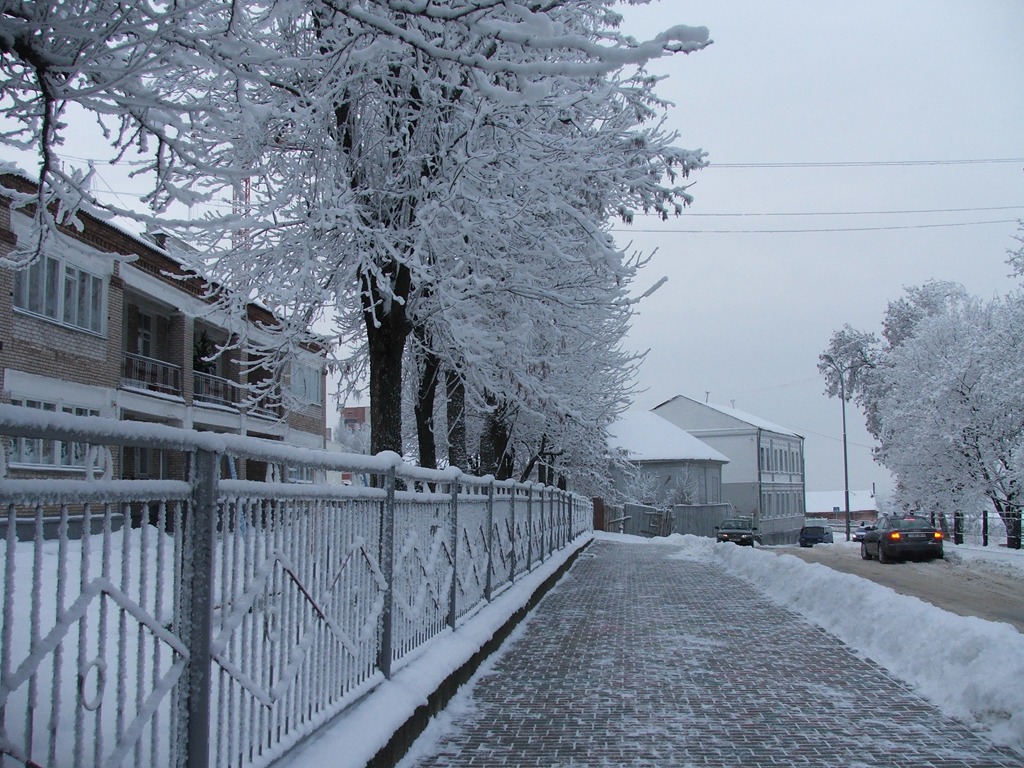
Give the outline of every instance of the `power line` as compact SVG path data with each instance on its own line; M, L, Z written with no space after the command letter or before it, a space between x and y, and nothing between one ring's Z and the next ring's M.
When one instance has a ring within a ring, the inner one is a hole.
M818 437L836 442L842 442L842 438L822 433L814 430L803 428L798 426L793 428L805 437L810 434ZM862 444L848 439L847 444L852 447L854 446L870 450L874 450L875 446Z
M632 233L679 234L776 234L799 233L827 233L881 231L942 228L997 224L1018 223L1018 219L946 223L857 227L811 228L777 229L730 229L724 230L702 229L636 229L625 227L617 227L611 228L611 232Z
M1012 158L950 159L869 161L774 162L752 162L720 163L711 161L708 167L725 168L803 168L826 167L881 167L904 166L965 165L988 164L1007 164L1024 163L1024 157ZM65 160L74 160L82 162L108 162L103 159L69 155L61 155Z
M696 212L688 209L680 214L679 218L700 217L785 217L808 216L847 216L870 215L892 215L948 213L999 211L1024 209L1024 205L976 207L960 208L891 210L887 211L827 211L785 212L712 213ZM654 217L661 218L661 214L650 212L634 213L634 218L645 217Z
M720 163L710 162L708 167L721 168L806 168L829 167L879 167L912 166L966 165L983 164L1007 164L1024 163L1024 158L990 158L986 159L926 160L866 161L789 162L737 163Z

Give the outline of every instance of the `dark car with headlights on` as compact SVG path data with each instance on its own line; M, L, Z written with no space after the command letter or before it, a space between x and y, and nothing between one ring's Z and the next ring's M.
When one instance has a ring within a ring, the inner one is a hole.
M757 529L750 518L735 518L723 521L716 529L717 533L716 537L718 542L731 542L741 545L754 547Z
M857 527L852 534L852 540L856 542L862 542L869 531L874 529L875 526L862 522Z
M826 525L812 525L804 525L799 532L798 541L800 547L807 548L819 543L834 543L834 538L830 527Z
M881 517L874 529L866 532L861 543L861 557L866 560L877 559L881 563L888 563L896 560L917 559L939 559L943 557L943 533L933 526L927 518L910 514L903 515L886 515Z

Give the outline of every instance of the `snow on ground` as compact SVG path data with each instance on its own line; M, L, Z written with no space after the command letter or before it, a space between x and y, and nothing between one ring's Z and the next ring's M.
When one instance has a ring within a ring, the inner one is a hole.
M1009 550L1004 547L995 546L983 547L979 545L966 544L954 546L946 546L944 556L946 560L971 570L994 571L1009 577L1020 578L1024 582L1024 550Z
M951 614L914 597L901 595L889 588L780 552L719 545L712 539L678 535L656 539L600 533L594 536L640 545L665 547L670 557L716 563L765 592L768 597L843 640L858 655L869 658L908 684L945 712L987 733L993 741L1024 751L1024 636L1010 625ZM450 671L471 654L500 622L501 606L492 604L478 616L453 635L443 636L352 713L289 756L284 765L320 764L317 760L330 758L335 765L359 765L384 743L405 712L422 702L440 676L434 665ZM947 558L973 569L996 569L1024 577L1024 552L1012 552L1001 548L962 546L950 551ZM423 743L431 744L458 719L472 714L473 700L465 687L452 701L447 710L433 719ZM522 604L542 574L533 574L501 596L510 604ZM493 665L526 624L521 624L499 652L485 662L484 669ZM399 766L413 765L416 755L409 755ZM865 621L864 608L869 603L873 620ZM844 541L833 546L855 546Z
M651 542L676 549L672 557L714 562L763 591L770 599L798 613L843 641L861 656L869 658L915 688L918 693L950 715L986 731L994 742L1024 751L1024 636L1011 625L955 615L914 597L902 595L885 586L789 555L737 547L718 546L711 539L677 535ZM1005 573L1019 574L1024 582L1024 553L997 548L968 547L949 548L948 559L974 569L994 568ZM834 546L852 546L845 541ZM870 605L870 619L864 610Z

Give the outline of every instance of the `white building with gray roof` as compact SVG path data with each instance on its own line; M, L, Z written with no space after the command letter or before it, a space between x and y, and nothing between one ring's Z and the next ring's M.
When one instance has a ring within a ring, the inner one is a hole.
M731 503L737 513L756 518L762 541L766 544L795 542L805 514L804 438L794 431L740 410L702 402L680 394L654 407L652 412L725 455L728 459L722 470L722 500Z

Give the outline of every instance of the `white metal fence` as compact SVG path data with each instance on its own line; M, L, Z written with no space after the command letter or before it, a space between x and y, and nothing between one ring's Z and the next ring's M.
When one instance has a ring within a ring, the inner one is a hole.
M0 766L258 766L270 763L391 674L414 649L450 628L547 557L593 527L590 501L549 487L465 476L455 470L430 472L405 465L394 455L367 457L295 448L258 439L0 406L0 501L5 511L0 637ZM90 444L87 466L69 477L26 479L32 468L6 464L22 439ZM287 477L284 467L353 472L371 478L371 487L220 479L225 461L261 462ZM112 475L114 452L129 447L179 452L188 468L188 480L117 480Z

